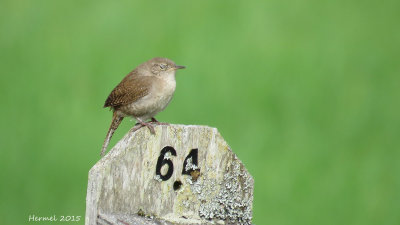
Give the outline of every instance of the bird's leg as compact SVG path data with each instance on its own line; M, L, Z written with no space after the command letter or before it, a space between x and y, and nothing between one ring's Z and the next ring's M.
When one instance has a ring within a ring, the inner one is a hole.
M133 127L133 132L141 128L142 127L147 126L150 131L150 133L154 135L155 133L155 131L153 125L151 123L147 123L142 120L138 118L135 118L139 123L135 125L134 129Z
M131 130L131 132L135 132L136 131L142 127L143 127L140 123L136 123L135 125Z
M160 122L153 117L151 119L151 123L153 123L159 125L171 125L168 123Z

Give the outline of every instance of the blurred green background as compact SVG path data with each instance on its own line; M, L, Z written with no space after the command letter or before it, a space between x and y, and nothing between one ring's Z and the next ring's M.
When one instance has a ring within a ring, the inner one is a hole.
M99 159L99 152L111 119L111 112L102 108L105 99L115 85L138 64L157 56L167 57L188 68L177 73L177 90L171 105L156 118L171 123L209 125L218 129L255 178L254 224L290 224L333 224L400 224L400 28L400 0L378 1L280 1L276 0L256 1L154 1L99 1L1 0L0 5L0 100L2 107L0 114L1 125L0 144L0 224L28 224L28 215L33 214L40 216L65 215L83 216L81 222L60 224L83 224L88 171ZM130 129L135 122L125 119L113 138L111 147Z

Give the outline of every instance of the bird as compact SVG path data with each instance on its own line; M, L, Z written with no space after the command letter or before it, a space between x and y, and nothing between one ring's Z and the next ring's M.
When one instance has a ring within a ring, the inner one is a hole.
M109 143L115 131L122 121L124 117L133 117L137 122L133 129L135 131L142 127L147 127L154 136L155 132L153 124L159 125L168 123L162 123L156 120L155 116L166 108L172 98L176 88L176 82L175 75L177 70L186 68L177 64L168 58L156 57L141 64L125 76L119 84L111 91L104 104L104 108L109 107L113 112L112 121L103 144L100 155L104 156ZM145 122L150 119L152 121Z

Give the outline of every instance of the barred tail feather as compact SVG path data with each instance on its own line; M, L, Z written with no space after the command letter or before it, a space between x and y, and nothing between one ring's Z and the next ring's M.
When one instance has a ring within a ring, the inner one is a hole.
M112 121L110 127L108 131L102 147L101 154L99 155L104 156L105 153L111 139L115 131L118 127L122 121L123 119L123 117L118 116L115 111L113 114Z

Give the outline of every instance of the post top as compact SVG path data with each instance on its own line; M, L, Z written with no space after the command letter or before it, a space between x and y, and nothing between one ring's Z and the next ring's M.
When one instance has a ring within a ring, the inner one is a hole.
M109 152L93 166L89 173L86 219L86 225L95 224L96 218L100 215L106 215L113 219L117 215L144 215L179 224L201 224L208 223L251 224L254 180L242 163L229 147L216 128L196 125L159 125L155 127L155 135L151 134L148 129L142 128L134 132L129 131Z

